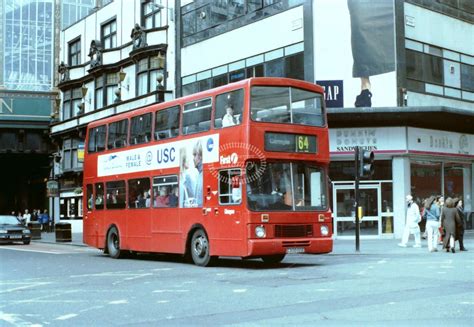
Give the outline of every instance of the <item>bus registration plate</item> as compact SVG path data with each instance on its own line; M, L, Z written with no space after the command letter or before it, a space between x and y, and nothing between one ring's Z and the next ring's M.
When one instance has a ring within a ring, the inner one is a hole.
M292 248L287 248L286 251L287 254L291 254L304 253L305 251L305 249L300 247L290 247Z

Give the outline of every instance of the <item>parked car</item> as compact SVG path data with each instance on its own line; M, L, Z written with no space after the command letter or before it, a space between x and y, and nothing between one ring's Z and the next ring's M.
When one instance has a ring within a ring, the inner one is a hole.
M16 216L10 215L0 215L0 243L24 242L22 243L26 245L30 244L31 238L31 234L30 230L19 221Z

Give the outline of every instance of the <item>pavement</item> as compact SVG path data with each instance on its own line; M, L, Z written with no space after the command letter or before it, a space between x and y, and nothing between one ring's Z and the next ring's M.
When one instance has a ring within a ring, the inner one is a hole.
M356 252L355 240L339 239L334 240L333 252L330 253L336 255L349 254L404 254L408 251L415 253L428 253L427 241L422 239L422 248L413 248L414 243L413 236L410 237L407 248L400 247L396 244L400 243L400 239L361 239L359 245L359 252ZM42 233L40 240L31 240L34 242L49 243L87 247L87 245L83 243L83 233L72 233L71 242L57 242L54 231L50 233ZM464 245L469 251L464 253L474 252L474 230L465 231L464 238ZM456 241L456 253L458 253L459 245ZM438 245L438 250L441 251L441 245Z

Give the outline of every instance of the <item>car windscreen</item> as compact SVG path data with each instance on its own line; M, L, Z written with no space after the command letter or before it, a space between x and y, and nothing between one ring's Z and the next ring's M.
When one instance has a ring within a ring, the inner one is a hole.
M0 224L18 225L19 223L18 219L17 218L13 216L3 215L4 216L0 216Z

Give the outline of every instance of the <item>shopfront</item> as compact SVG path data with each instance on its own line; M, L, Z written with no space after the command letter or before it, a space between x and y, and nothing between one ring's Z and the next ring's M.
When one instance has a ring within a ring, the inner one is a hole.
M405 219L405 194L412 194L419 204L427 197L433 194L438 194L448 197L461 197L464 201L468 228L473 228L471 213L473 206L472 192L474 185L472 170L474 165L474 135L410 127L369 127L367 128L336 128L330 130L331 165L329 173L332 189L332 206L334 222L334 237L339 238L353 238L355 234L354 179L354 147L359 146L375 152L375 175L370 179L363 179L360 183L360 202L363 209L363 218L361 222L361 238L400 238L403 230Z

